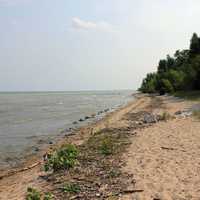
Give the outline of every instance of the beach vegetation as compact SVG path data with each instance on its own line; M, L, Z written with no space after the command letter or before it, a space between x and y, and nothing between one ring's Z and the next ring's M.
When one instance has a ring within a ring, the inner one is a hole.
M65 145L59 149L48 155L47 161L45 163L45 167L44 165L45 171L48 171L53 170L54 172L56 171L68 169L72 168L77 163L78 151L75 145L70 144L66 144L68 145Z
M117 140L116 135L114 135L104 132L105 133L100 132L97 132L96 134L89 138L88 143L87 141L88 148L92 149L98 153L104 156L108 156L114 154L116 152L118 144L117 145Z
M43 200L54 200L54 195L52 193L48 192L46 193L45 194Z
M27 191L26 200L41 200L42 195L41 194L40 192L33 188L29 187L28 186Z
M172 118L172 116L167 112L163 112L160 118L162 119L160 120L166 121Z
M173 56L167 55L165 59L161 59L158 64L156 72L152 73L148 73L143 80L140 88L138 89L142 92L147 93L158 93L162 95L166 93L173 94L179 92L184 92L196 90L200 90L200 39L196 33L194 33L191 39L189 49L181 50L183 51L177 50Z
M109 155L113 154L114 152L115 147L114 142L112 138L108 136L107 137L105 136L102 140L100 146L99 145L99 150L101 154L106 156Z
M109 176L110 178L114 178L119 177L121 173L120 170L116 169L111 169L109 172Z
M50 192L46 193L43 195L37 190L33 188L29 187L28 186L27 191L26 200L54 200L54 195L51 193Z
M64 193L79 193L81 189L79 185L75 183L68 183L66 184L61 188Z

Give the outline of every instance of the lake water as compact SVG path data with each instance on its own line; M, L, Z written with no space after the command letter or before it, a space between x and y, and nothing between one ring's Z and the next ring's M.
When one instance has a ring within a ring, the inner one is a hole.
M84 122L80 122L76 125L73 124L74 121L79 121L80 118L85 118L85 116L90 116L108 108L112 111L118 107L124 105L133 98L131 95L134 91L92 91L90 92L51 92L17 93L0 93L0 169L10 166L18 164L23 157L28 153L33 153L45 143L52 141L56 136L61 135L62 131L67 128L74 128L85 124L91 122L91 119ZM100 117L104 115L103 114L96 116Z

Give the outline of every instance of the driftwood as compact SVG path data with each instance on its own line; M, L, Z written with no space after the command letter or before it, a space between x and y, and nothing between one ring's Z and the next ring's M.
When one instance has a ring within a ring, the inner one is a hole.
M1 176L0 175L0 179L4 179L3 178L11 176L16 174L22 172L32 169L37 166L41 164L41 162L36 162L38 163L35 163L31 165L18 170L11 171L6 174L5 174Z
M161 149L168 150L176 150L174 148L166 147L161 147Z
M140 189L132 189L130 190L125 190L122 192L126 194L133 193L137 193L144 192L144 190Z

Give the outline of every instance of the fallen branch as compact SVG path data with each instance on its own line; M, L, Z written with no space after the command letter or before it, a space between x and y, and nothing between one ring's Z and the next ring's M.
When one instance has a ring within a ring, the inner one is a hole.
M133 189L131 190L125 190L122 192L126 194L131 193L137 193L144 192L144 190L140 189Z
M168 150L176 150L174 148L166 147L161 147L161 149Z

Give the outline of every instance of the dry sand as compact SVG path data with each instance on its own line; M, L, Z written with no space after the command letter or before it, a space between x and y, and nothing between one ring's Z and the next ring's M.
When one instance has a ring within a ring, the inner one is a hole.
M196 200L200 200L200 122L192 117L187 118L176 119L166 122L160 122L146 129L144 129L138 132L137 136L131 139L132 143L127 154L123 156L126 161L126 166L124 167L124 171L134 174L136 185L133 187L144 191L130 195L124 196L120 199L141 200L188 200L192 199ZM182 110L189 107L193 104L192 102L176 101L169 98L163 98L164 100L165 109L172 113L178 110ZM157 112L160 111L158 107Z

